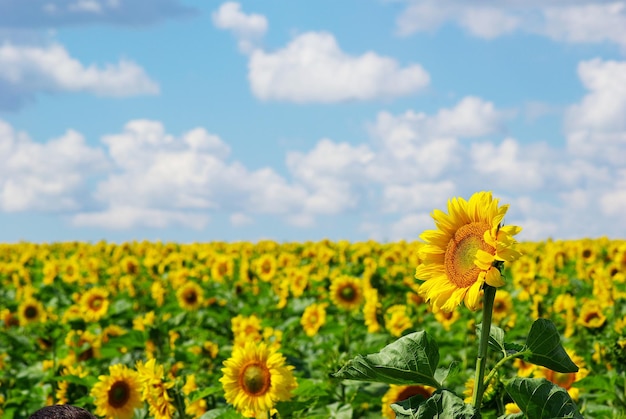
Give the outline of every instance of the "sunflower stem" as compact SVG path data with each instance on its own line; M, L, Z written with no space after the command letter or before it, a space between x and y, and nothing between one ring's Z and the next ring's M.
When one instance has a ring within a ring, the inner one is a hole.
M483 317L476 365L475 380L474 384L472 405L479 411L482 403L483 395L485 390L484 379L487 355L488 353L488 343L492 319L494 301L496 292L496 288L485 283L484 287L483 304Z

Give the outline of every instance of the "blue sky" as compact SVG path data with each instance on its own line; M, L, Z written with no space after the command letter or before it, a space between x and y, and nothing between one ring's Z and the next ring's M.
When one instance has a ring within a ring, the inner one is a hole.
M0 220L3 241L130 240L198 241L243 240L411 240L434 225L429 214L453 196L469 197L474 191L489 190L510 208L505 222L522 226L521 240L626 237L626 1L473 1L436 0L252 1L230 2L171 0L0 0Z

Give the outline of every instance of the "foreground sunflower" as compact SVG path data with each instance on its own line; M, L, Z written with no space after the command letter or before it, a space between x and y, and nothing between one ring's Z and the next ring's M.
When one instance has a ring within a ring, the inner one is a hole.
M509 205L498 206L499 201L493 198L491 192L477 192L467 201L461 197L448 200L448 214L436 209L432 215L438 230L427 230L419 236L426 242L420 249L420 258L422 262L416 269L415 278L426 281L419 286L419 294L425 297L436 307L446 311L451 311L463 301L469 309L476 310L480 303L481 290L485 283L494 287L500 287L505 284L499 269L503 262L512 262L521 255L513 248L516 242L513 238L522 228L515 226L503 226L502 222Z
M224 389L226 401L231 404L242 414L247 417L265 417L273 409L276 402L286 400L291 397L291 391L296 388L297 384L292 372L294 366L286 366L284 356L265 344L248 341L244 346L235 346L231 357L224 362L223 375L220 379Z
M104 416L108 418L129 419L134 416L134 409L142 406L143 402L141 396L142 385L139 380L137 372L121 364L116 364L109 367L110 376L102 375L98 377L99 381L92 387L91 396L95 397L96 414L100 416Z

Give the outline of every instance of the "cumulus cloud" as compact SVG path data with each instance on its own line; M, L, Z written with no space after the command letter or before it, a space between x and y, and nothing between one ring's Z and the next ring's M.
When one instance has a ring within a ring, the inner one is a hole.
M82 135L70 129L62 136L43 143L34 142L27 134L14 130L12 126L0 120L0 159L3 163L0 167L0 208L7 212L32 211L51 212L76 210L82 208L87 200L86 183L90 177L104 171L107 166L107 159L102 150L90 147L86 143Z
M588 91L581 101L566 109L565 126L569 151L580 157L592 158L618 165L622 165L626 154L626 92L626 61L607 61L598 59L581 62L578 67L578 74L584 86Z
M218 28L232 31L238 40L238 46L241 52L250 53L258 44L267 31L268 23L265 16L258 14L246 14L241 11L241 4L234 2L226 2L220 6L218 10L212 14L212 18L214 25Z
M272 100L305 103L317 102L326 103L355 100L365 100L414 94L425 88L429 83L429 74L418 64L413 64L403 67L394 59L381 56L373 52L367 52L359 56L353 56L343 52L332 34L323 32L309 32L298 36L285 47L274 52L266 52L257 48L250 56L248 77L254 95L263 100Z
M167 133L162 122L149 120L134 120L127 123L121 133L104 136L102 140L112 161L113 168L105 179L98 184L94 192L94 198L100 205L99 209L78 214L74 218L74 224L121 228L129 228L141 225L162 227L171 224L201 229L208 221L207 214L218 211L234 214L231 223L240 224L248 221L239 213L290 214L301 212L302 202L307 196L306 190L301 186L291 184L268 167L252 172L236 161L229 162L230 148L222 139L202 128L196 128L177 136Z
M454 22L472 35L480 38L491 39L517 31L542 35L558 41L573 43L590 43L611 42L626 48L626 1L598 2L576 0L567 2L530 0L525 2L510 0L495 2L482 1L469 3L459 0L408 0L406 9L397 17L396 28L399 35L406 36L416 32L434 31L447 22Z
M92 65L86 66L71 56L62 45L54 44L47 47L20 46L5 42L0 48L0 91L9 93L4 100L0 100L0 106L13 110L26 102L33 100L37 93L80 92L87 92L102 96L121 97L148 94L159 94L159 85L149 78L141 67L130 61L122 60L116 64L108 64L103 67Z
M191 16L197 13L196 9L186 6L179 0L133 0L129 1L113 0L3 0L0 4L0 27L19 29L26 28L31 29L46 28L71 25L92 24L96 23L132 26L153 24L167 19Z

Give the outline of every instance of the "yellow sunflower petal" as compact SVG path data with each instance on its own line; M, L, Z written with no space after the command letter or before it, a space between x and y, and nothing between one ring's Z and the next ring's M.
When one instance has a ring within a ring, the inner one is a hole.
M485 281L488 285L495 287L500 287L506 284L500 272L497 268L493 267L488 270L486 274Z

